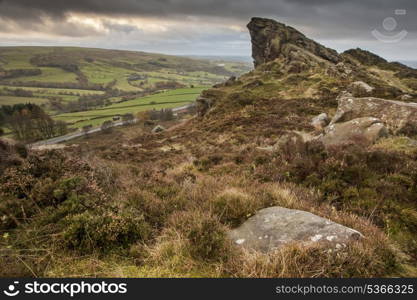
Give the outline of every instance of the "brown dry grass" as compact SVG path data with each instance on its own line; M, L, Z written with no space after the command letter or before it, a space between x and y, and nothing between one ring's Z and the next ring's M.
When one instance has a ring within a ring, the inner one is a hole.
M309 124L311 116L324 112L333 112L337 104L334 98L278 99L276 89L280 83L269 77L263 88L243 91L239 85L209 91L217 102L215 108L203 118L195 118L180 126L159 134L149 134L150 129L142 125L116 129L110 134L101 134L77 141L78 146L65 149L73 156L88 161L92 168L92 176L97 179L108 197L98 206L110 206L112 210L142 217L151 230L149 238L131 243L129 247L105 253L100 250L83 256L58 246L60 232L51 238L56 244L45 243L42 247L48 255L22 254L22 247L28 247L28 242L10 243L17 248L10 249L6 258L0 258L5 267L3 276L17 275L33 276L30 270L41 276L190 277L352 277L415 276L415 270L403 268L410 260L374 222L373 218L338 209L330 202L323 201L322 191L310 186L286 182L286 167L295 166L295 171L306 172L316 161L303 160L303 155L289 149L288 153L265 153L255 148L273 144L278 137L289 130L314 131ZM363 239L337 251L331 251L323 245L288 245L274 253L266 254L238 250L226 237L227 230L238 226L260 209L272 206L277 206L308 211L359 231L364 235ZM334 83L328 78L318 78L325 87L333 88ZM243 79L252 81L263 75L255 72ZM298 88L311 92L308 82ZM300 163L291 165L290 158ZM7 269L17 271L7 273Z

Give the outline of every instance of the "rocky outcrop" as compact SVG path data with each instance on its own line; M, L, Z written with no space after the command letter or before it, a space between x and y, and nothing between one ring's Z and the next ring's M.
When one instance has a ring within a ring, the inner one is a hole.
M360 144L364 146L369 146L375 143L379 138L387 136L388 132L384 124L378 119L370 117L363 117L340 123L332 124L326 127L324 135L320 139L326 147L348 145L353 143L356 144Z
M355 81L348 86L348 90L353 96L358 97L369 96L374 90L374 88L362 81Z
M280 207L271 207L261 210L236 229L232 230L229 234L230 239L237 245L245 248L249 250L255 250L267 253L293 242L307 245L317 243L327 244L332 248L341 248L351 241L360 239L363 236L357 231L331 221L308 212Z
M247 26L250 33L252 44L252 55L256 71L270 73L273 77L278 78L293 74L301 74L306 81L310 81L311 85L306 86L300 94L317 97L326 96L330 93L335 94L347 88L357 97L374 96L393 99L405 93L414 93L417 85L417 70L398 63L392 63L372 53L359 49L349 50L341 54L310 39L296 29L273 20L262 18L253 18ZM315 84L317 79L331 76L332 80L322 80L319 84ZM342 80L333 82L334 78ZM348 88L347 83L353 82ZM315 77L309 76L314 74Z
M266 147L257 147L257 149L269 152L289 151L292 152L302 152L305 147L305 143L309 141L313 140L313 136L308 133L304 132L296 131L289 131L280 136L274 145Z
M353 71L350 66L343 62L340 62L335 65L332 64L327 67L326 73L328 76L335 77L339 77L342 79L346 79L351 75Z
M407 134L408 131L413 129L417 130L417 103L409 103L370 97L360 98L351 97L349 94L345 94L338 98L338 109L330 124L334 124L349 121L356 118L367 117L371 117L379 119L384 123L392 134L403 133Z
M252 54L254 61L255 67L267 62L272 61L280 57L291 58L291 54L293 50L302 49L318 57L333 63L337 63L342 60L336 51L325 47L307 37L295 29L270 19L258 18L253 18L247 26L250 32L252 43Z
M315 129L316 131L320 131L322 130L329 124L330 120L327 114L325 113L323 113L317 116L312 119L311 124Z

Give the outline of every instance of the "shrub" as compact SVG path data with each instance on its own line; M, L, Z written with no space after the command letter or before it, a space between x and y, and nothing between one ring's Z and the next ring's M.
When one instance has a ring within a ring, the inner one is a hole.
M21 143L16 143L14 146L14 148L18 155L23 158L27 158L28 154L28 151L25 144Z
M252 215L262 206L261 203L257 203L256 199L251 196L240 191L236 189L232 188L224 191L215 198L211 202L213 213L217 215L222 223L235 227L241 224L245 220Z
M249 105L253 103L255 98L250 92L240 93L241 92L237 92L229 95L229 99L234 103L239 104L237 105L244 106Z
M205 156L199 160L195 160L193 163L198 169L200 171L206 171L212 167L220 163L223 159L221 156L217 155L211 155L209 156Z
M417 125L414 124L410 122L406 124L398 134L403 134L407 136L417 136Z
M101 128L102 132L106 133L110 133L112 131L113 123L112 121L108 120L107 120L102 123Z
M135 242L140 241L145 241L149 238L151 230L149 226L144 220L143 216L136 216L126 213L117 214L112 212L107 212L103 215L88 211L81 214L68 217L65 223L67 227L63 233L62 239L68 249L76 250L81 253L106 252L114 249L125 248Z
M76 176L75 177L71 177L66 179L64 179L59 183L57 188L53 190L53 195L56 200L60 202L67 200L70 196L75 195L79 195L83 193L87 188L87 181L84 177Z
M185 212L175 213L171 215L168 225L168 229L171 226L175 230L184 238L188 241L190 254L194 259L198 259L206 261L221 261L227 258L230 251L230 244L226 235L226 229L219 221L219 220L209 214L191 210Z
M164 195L164 197L160 197L156 194L144 191L133 191L127 195L126 209L135 211L139 214L143 214L146 221L154 227L161 228L164 224L167 218L171 213L184 207L184 202L181 198ZM164 192L159 189L159 193L160 195Z

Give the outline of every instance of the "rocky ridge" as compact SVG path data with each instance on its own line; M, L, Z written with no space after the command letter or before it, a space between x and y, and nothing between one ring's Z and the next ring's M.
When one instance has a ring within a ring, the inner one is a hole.
M336 51L325 47L314 41L308 38L300 32L293 28L284 24L264 18L252 18L251 22L247 26L251 35L252 49L252 53L254 60L255 67L278 58L284 57L288 59L291 64L291 58L296 56L298 51L306 51L316 56L336 64L342 60Z
M279 89L284 83L288 90L296 88L297 96L306 95L320 99L332 98L337 105L336 113L328 110L312 118L310 125L315 129L311 132L292 130L280 135L272 146L258 147L259 150L278 153L292 149L296 152L302 152L305 142L318 141L328 148L356 144L362 147L369 147L382 138L392 135L405 134L413 137L417 132L417 103L397 101L397 97L411 102L416 96L412 69L397 63L390 63L375 55L359 49L351 50L341 54L312 40L293 28L272 20L254 17L248 25L252 42L252 48L255 70L251 73L237 79L233 78L223 85L215 87L220 90L232 88L236 91L240 85L249 94L255 91L265 91L267 86L277 86L276 94L284 99L287 95ZM245 248L265 252L280 248L284 244L295 242L302 243L326 242L338 241L337 245L349 243L353 230L303 211L293 211L280 207L272 207L260 211L239 227L230 233L230 238L237 244ZM199 100L201 117L219 112L218 98L215 92L204 94ZM232 100L242 98L235 93ZM329 232L324 228L328 225L332 228ZM326 85L330 85L330 91L326 92ZM334 229L338 234L329 234Z

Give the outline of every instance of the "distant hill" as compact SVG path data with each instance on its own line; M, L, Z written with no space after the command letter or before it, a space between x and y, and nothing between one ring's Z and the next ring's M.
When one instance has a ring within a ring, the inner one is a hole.
M413 68L417 68L417 61L399 61L402 63L408 66Z
M225 61L221 64L206 60L141 52L71 47L0 47L0 84L31 87L70 88L98 90L103 90L109 87L115 88L125 91L138 91L158 82L173 81L186 85L211 85L231 76L241 75L248 70L247 64L235 61Z
M195 59L203 59L215 61L226 61L243 62L245 63L252 64L253 59L249 56L224 56L218 55L220 56L212 55L190 55L186 57L189 57Z
M123 109L124 113L153 108L159 109L170 107L194 100L202 89L223 81L232 76L239 76L251 69L250 65L244 62L217 58L216 60L201 59L131 51L68 47L0 47L0 106L30 103L39 105L48 113L59 119L63 119L71 124L76 121L78 127L87 124L100 124L105 120L111 119L113 115L120 111L112 110L112 105L116 105L121 102L127 102L128 108ZM171 103L172 97L164 101L158 100L158 105L150 104L144 107L141 101L142 97L159 92L177 89L186 90L189 96L179 96L178 103ZM64 113L85 112L82 118L70 118ZM111 109L105 113L102 110L99 119L93 109L105 107ZM133 100L135 107L129 106ZM3 129L8 132L7 128Z

